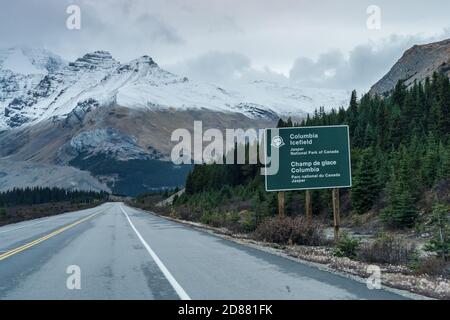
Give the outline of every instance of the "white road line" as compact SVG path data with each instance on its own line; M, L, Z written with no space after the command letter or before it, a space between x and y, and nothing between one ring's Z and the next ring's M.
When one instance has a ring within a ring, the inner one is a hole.
M156 254L151 248L148 244L143 238L139 232L135 227L131 221L128 215L120 205L120 209L127 219L130 225L143 245L146 249L152 258L158 266L164 275L178 295L182 300L192 300L189 296L177 281Z

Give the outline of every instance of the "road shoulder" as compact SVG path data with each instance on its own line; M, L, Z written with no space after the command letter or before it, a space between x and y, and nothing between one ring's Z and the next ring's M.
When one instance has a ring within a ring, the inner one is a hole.
M351 260L347 258L341 258L333 256L328 248L322 247L293 246L281 245L256 241L243 234L235 234L224 228L217 228L209 226L196 222L188 221L162 215L135 207L131 208L149 214L196 229L232 242L243 245L272 254L300 263L365 284L370 274L367 270L369 264ZM432 277L422 276L418 276L414 274L404 274L401 268L393 266L380 266L382 274L382 289L402 296L409 299L419 300L438 299L446 299L450 298L450 283L444 280L436 282Z

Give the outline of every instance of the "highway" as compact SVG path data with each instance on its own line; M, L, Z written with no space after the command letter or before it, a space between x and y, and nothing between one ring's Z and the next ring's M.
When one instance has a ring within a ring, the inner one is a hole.
M404 297L386 290L371 290L363 283L276 255L225 240L212 234L129 207L122 203L107 203L91 209L8 225L0 228L0 299L200 299L363 299L404 299Z

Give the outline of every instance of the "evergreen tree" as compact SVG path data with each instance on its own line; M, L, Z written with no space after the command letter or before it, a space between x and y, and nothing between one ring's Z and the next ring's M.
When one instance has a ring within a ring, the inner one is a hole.
M350 103L347 116L349 128L350 128L350 135L353 136L354 134L355 129L358 123L358 109L357 96L357 92L354 90L351 95Z
M450 133L450 87L449 78L445 76L440 76L439 93L439 104L438 119L439 135L446 135Z
M383 213L382 217L384 221L393 227L398 228L405 228L412 227L414 224L418 215L415 205L416 201L417 188L415 182L414 168L411 167L411 158L406 148L402 146L391 172L391 178L388 185L388 207Z
M441 144L439 149L440 153L439 158L439 165L437 173L437 178L440 179L449 179L450 177L450 145L446 147L442 144Z
M422 178L424 182L427 187L432 187L436 179L439 161L439 146L436 141L433 134L430 134L427 140L426 146L426 150L422 162Z
M395 87L392 95L392 99L394 104L400 107L401 106L404 104L405 97L407 96L407 92L406 87L404 83L404 80L399 80L401 81L398 81Z
M281 117L278 121L277 126L277 128L282 128L286 126L286 125L283 119Z
M436 203L433 207L432 217L433 223L435 227L434 236L432 240L426 245L425 249L435 253L445 261L449 261L448 260L450 253L450 226L448 216L450 213L450 207L442 204Z
M372 149L366 149L362 153L358 168L354 179L354 183L351 194L352 207L357 214L362 214L371 209L379 195L379 185L376 166L374 160L374 154Z

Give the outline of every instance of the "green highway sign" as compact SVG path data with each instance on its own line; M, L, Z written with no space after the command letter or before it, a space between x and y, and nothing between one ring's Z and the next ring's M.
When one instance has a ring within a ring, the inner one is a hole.
M349 133L349 126L325 126L323 127L309 127L266 129L266 173L265 177L266 183L266 191L283 191L316 189L339 188L352 187Z

